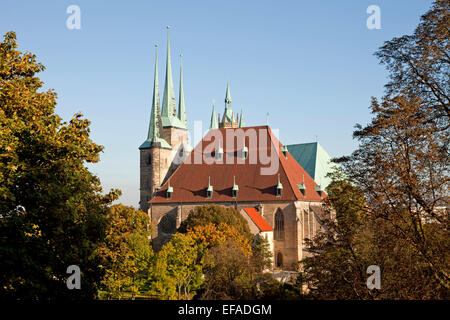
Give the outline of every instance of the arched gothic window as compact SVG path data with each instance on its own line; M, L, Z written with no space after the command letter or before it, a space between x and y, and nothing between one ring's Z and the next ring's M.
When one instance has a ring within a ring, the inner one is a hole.
M284 240L284 215L280 208L278 209L275 215L275 219L274 238L276 240Z

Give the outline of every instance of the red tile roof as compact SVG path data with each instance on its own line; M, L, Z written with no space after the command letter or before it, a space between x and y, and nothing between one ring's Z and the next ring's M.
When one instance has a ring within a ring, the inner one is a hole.
M193 150L170 177L170 184L174 191L170 200L165 197L168 184L167 180L161 188L149 202L154 203L207 203L245 201L275 201L298 200L321 201L321 197L315 190L316 183L289 153L285 159L280 149L282 145L273 134L268 126L218 129L209 130L202 140ZM227 140L234 138L233 133L237 130L243 130L244 134L251 135L253 129L257 134L257 142L249 146L249 135L245 139L248 150L248 156L245 161L240 158L239 151L242 147L242 142L235 141L236 146L232 148L227 147ZM270 154L271 150L277 150L275 158L279 165L277 173L269 175L261 174L261 169L270 167L270 163L262 164L259 160L259 153ZM206 158L211 160L214 155L213 151L219 147L219 133L223 138L220 144L224 151L222 164L215 162L208 164L203 161L199 164L195 164L196 157L201 159ZM208 185L208 177L212 178L211 183L214 189L212 198L206 198L206 189ZM278 180L278 173L283 187L282 197L276 197L276 187ZM236 200L232 196L233 179L234 175L239 189ZM296 186L304 181L306 189L305 196ZM227 155L233 157L233 164L226 164ZM255 154L258 159L257 163L249 163ZM237 163L237 158L245 163Z
M273 231L273 229L268 223L259 213L255 208L244 208L244 210L255 224L262 232L269 231Z

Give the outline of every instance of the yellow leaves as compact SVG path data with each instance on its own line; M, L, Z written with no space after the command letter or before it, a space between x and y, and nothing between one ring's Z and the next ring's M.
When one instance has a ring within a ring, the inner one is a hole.
M37 238L42 236L41 230L40 229L38 225L34 224L32 226L32 231L30 232L24 232L24 235L29 238Z
M217 226L211 223L205 225L198 225L193 228L188 230L188 234L198 243L203 245L207 248L219 245L224 243L228 240L231 240L237 243L244 253L251 254L251 247L247 239L242 236L235 228L228 225L224 223L221 223Z

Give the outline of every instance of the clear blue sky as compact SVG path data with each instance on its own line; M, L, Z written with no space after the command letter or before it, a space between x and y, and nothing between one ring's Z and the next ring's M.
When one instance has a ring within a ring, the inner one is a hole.
M247 0L207 1L91 1L84 0L32 1L2 0L0 7L0 34L12 30L17 33L20 49L34 53L47 68L40 76L48 88L54 88L59 96L56 112L68 121L74 113L81 112L92 122L92 139L105 147L100 163L90 166L91 171L100 177L105 190L116 186L124 192L120 202L137 207L139 199L139 146L146 138L150 113L154 62L154 44L159 43L159 66L161 97L163 88L166 40L166 25L171 25L171 48L175 91L178 98L179 65L178 54L183 53L184 88L188 122L191 131L195 120L202 120L205 131L209 124L212 99L216 100L216 111L222 113L226 82L230 82L234 113L243 107L246 125L264 125L268 111L270 127L279 129L282 142L287 144L311 142L317 139L332 157L351 153L357 145L352 139L353 126L357 123L366 123L370 120L369 105L371 96L381 97L388 74L373 54L384 42L394 37L412 33L420 18L431 6L431 0L404 0L252 1ZM73 3L81 8L81 30L66 29L67 7ZM369 30L366 26L368 5L378 5L381 10L381 30Z

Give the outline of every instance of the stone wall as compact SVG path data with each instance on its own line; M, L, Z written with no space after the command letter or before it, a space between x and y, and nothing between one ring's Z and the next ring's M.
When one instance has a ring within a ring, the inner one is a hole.
M169 158L170 160L171 150L160 148L158 145L148 149L140 149L140 207L144 212L148 211L149 206L148 202L152 197L157 187L159 187L163 181L169 169L170 165Z

